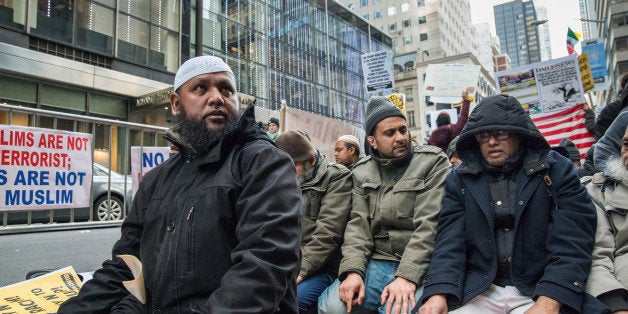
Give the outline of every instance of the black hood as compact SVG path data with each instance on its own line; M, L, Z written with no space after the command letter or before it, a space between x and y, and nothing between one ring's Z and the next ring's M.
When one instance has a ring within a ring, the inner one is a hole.
M516 98L504 94L484 98L474 109L469 116L468 120L459 137L456 147L457 154L466 166L476 168L470 172L475 172L480 169L481 159L482 158L479 150L479 145L474 135L479 132L498 129L508 130L519 134L521 138L521 145L525 145L528 152L535 152L536 157L546 156L550 146L532 121L528 113L525 112L522 106Z

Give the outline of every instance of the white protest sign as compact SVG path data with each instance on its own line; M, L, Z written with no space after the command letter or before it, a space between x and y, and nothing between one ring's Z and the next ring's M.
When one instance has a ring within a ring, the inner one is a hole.
M366 90L369 93L393 89L394 88L394 84L392 60L388 51L378 51L370 53L366 53L361 56L363 73L365 82Z
M92 181L92 134L87 134L57 130L9 125L0 125L0 210L23 210L89 207Z
M468 90L469 96L473 97L478 83L481 69L481 65L453 64L430 64L427 66L424 86L426 96L432 96L432 102L439 102L448 103L459 102L462 100L461 95L463 91ZM437 101L441 97L447 97L447 101ZM448 98L453 96L453 99Z
M131 169L133 192L133 196L137 192L141 178L149 171L156 167L163 162L171 157L172 153L170 147L131 147Z

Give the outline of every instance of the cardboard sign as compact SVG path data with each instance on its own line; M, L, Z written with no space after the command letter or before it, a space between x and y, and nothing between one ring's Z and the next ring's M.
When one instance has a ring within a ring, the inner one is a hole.
M89 207L92 181L92 135L58 130L10 125L0 125L0 210L24 210Z
M431 101L441 103L456 103L462 101L461 93L467 89L471 102L473 99L480 75L481 65L451 64L429 64L426 69L425 84L425 96L431 96Z
M77 295L81 287L81 281L72 267L70 266L59 270L28 280L0 288L0 314L11 313L52 313L57 312L59 306L69 298Z
M137 192L141 178L148 172L172 156L172 152L170 147L131 147L131 172L132 176L133 196Z
M366 90L369 93L394 89L394 82L392 60L389 51L378 51L364 54L361 57Z

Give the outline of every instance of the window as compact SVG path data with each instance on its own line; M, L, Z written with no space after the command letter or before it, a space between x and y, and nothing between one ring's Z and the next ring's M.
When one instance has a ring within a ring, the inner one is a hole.
M417 0L417 5L420 7L424 5L425 5L425 0Z
M622 36L624 37L619 37L615 39L615 46L618 52L619 51L623 51L627 49L628 49L628 36Z
M382 0L373 0L373 4L380 4L380 1Z
M426 16L420 16L418 19L418 23L421 24L427 23L426 22Z
M411 21L408 19L409 20L405 20L402 22L403 28L407 28L411 26Z
M389 31L395 31L396 29L396 23L391 23L393 24L389 24Z
M362 16L365 20L369 20L369 14L365 14Z
M413 101L414 98L413 93L413 88L411 87L409 87L405 89L406 99L408 101Z
M404 39L404 44L407 45L412 43L412 36L405 36Z
M374 19L381 19L381 11L377 10L379 11L375 11L374 15Z
M407 113L408 123L408 127L412 128L415 127L416 127L415 116L415 115L414 111L408 111Z
M420 37L420 41L425 41L429 38L428 37L427 33L422 33L418 36Z
M354 10L355 6L355 4L353 3L349 3L347 7L349 8L347 9Z
M367 7L368 5L368 0L360 0L361 6L362 7Z
M409 3L405 2L401 4L401 12L407 12L409 9Z
M392 6L394 7L389 7L387 11L388 12L388 16L392 16L396 14L396 7Z

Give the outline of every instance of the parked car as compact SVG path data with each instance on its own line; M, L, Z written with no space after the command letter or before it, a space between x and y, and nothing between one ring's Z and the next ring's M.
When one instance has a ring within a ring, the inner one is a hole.
M93 178L92 185L93 207L93 221L106 221L119 220L123 218L125 213L125 208L130 208L132 200L132 181L130 175L123 175L112 170L98 163L93 163ZM28 211L8 211L7 220L7 224L27 224ZM31 223L45 223L50 222L50 214L51 210L32 210ZM61 223L70 221L71 209L53 209L53 221ZM89 208L74 208L74 222L89 221L90 215ZM2 213L0 210L0 225L2 221Z

